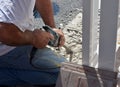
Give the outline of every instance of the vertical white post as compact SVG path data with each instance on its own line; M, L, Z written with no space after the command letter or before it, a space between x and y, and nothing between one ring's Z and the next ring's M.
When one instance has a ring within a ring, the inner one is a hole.
M101 13L100 17L101 15L100 26L100 39L99 46L100 44L99 51L99 68L105 69L108 70L115 71L115 62L116 46L116 40L117 32L118 16L119 0L101 0Z
M83 51L83 64L86 65L92 66L95 67L95 64L96 66L98 60L97 47L97 38L98 22L98 12L100 0L83 0L83 36L82 34L83 38L83 45L82 43Z
M97 67L98 63L98 23L99 19L98 16L98 12L100 8L100 0L91 0L91 22L90 37L90 59L89 60L90 66L95 67Z

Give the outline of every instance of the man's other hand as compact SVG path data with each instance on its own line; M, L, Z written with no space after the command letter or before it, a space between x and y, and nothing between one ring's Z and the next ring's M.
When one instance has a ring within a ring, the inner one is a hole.
M61 29L59 29L53 28L54 31L60 35L60 38L59 47L63 46L65 42L65 38L64 34Z

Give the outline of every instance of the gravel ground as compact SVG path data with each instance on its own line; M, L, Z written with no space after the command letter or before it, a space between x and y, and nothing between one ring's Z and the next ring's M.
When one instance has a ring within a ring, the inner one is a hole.
M67 46L67 48L69 48L70 49L65 49L66 47L63 47L59 49L61 50L54 50L57 52L61 54L70 61L76 63L81 63L81 58L82 58L81 54L82 50L82 37L81 39L82 35L82 9L81 11L82 7L82 0L63 0L61 3L61 0L54 0L52 1L57 4L55 5L59 5L60 10L59 11L57 14L55 14L56 25L59 27L61 25L64 27L62 28L65 35L66 41L65 46ZM55 12L56 12L55 8L54 11ZM55 6L53 3L54 8Z
M68 24L69 22L73 20L76 15L81 11L82 5L82 0L52 0L53 2L55 20L57 26L59 26L60 23L64 24L64 26Z
M63 31L65 35L66 41L65 46L60 48L59 50L55 50L54 48L54 50L64 56L66 57L64 58L66 58L70 61L76 63L81 63L82 53L82 13L80 13L76 15L76 17L63 28Z

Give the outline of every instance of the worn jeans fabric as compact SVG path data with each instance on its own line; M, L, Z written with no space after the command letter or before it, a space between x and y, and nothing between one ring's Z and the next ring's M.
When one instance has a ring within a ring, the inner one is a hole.
M33 62L34 65L38 65L36 66L40 68L35 68L31 65L29 61L30 57L30 53L32 48L32 46L22 46L18 47L13 50L5 55L1 56L0 57L0 85L19 85L17 84L24 85L28 84L33 85L37 84L44 85L55 84L58 76L61 63L62 62L66 61L64 57L56 55L55 53L50 50L52 49L46 48L42 49L38 49L35 55Z

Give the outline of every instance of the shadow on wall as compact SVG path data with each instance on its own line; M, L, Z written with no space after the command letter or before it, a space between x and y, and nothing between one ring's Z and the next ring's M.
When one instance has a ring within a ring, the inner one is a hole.
M54 15L58 15L56 14L58 13L60 8L59 7L55 2L52 2L53 6ZM33 12L34 12L34 17L36 18L40 18L40 14L39 13L35 8Z

